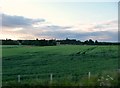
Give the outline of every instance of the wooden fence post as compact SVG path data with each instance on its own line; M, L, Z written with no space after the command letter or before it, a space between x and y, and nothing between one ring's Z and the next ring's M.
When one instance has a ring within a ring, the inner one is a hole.
M88 75L88 79L90 79L91 73L89 71Z
M20 75L18 75L18 83L20 83Z
M50 82L52 83L53 78L53 74L51 72L50 77Z

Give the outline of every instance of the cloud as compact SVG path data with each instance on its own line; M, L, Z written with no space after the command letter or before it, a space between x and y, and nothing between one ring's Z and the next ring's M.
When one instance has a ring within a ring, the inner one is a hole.
M93 29L95 31L96 30L97 31L118 31L118 21L116 20L110 20L112 21L108 21L101 23L97 24L90 28ZM115 30L113 30L113 29L114 29Z
M43 27L46 29L56 30L57 29L68 29L72 27L66 27L54 25L50 25L50 26Z
M45 30L49 30L53 31L58 30L71 29L73 27L69 26L64 26L52 25L46 25L48 26L40 27Z
M63 26L55 25L45 21L44 19L34 19L28 18L21 16L14 16L16 15L13 16L5 14L2 14L2 26L5 27L12 29L19 28L25 28L34 29L32 30L37 29L51 30L55 31L53 30L60 30L69 29L73 27L67 26Z
M2 26L5 27L16 28L21 27L25 28L23 27L33 26L31 25L35 24L42 22L46 22L45 21L44 19L34 19L26 18L22 16L14 16L3 14L2 15Z
M8 34L10 35L8 36L12 35L15 37L13 38L22 39L37 39L35 38L44 39L53 39L51 38L60 39L64 39L68 37L68 38L81 40L82 41L89 39L91 39L101 41L118 41L118 32L104 31L87 32L82 32L67 30L53 30L55 31L51 30L47 30L38 28L29 28L29 32L28 29L25 28L21 30L21 28L19 29L15 29L14 31L12 30L7 29L3 31ZM8 38L10 37L6 37L4 38Z
M19 38L24 39L31 39L40 38L50 39L54 38L59 39L65 39L67 37L73 39L78 39L83 41L89 39L97 40L102 41L118 41L118 33L117 28L118 23L117 20L113 20L99 23L95 24L84 24L68 26L62 26L53 24L49 22L45 22L47 21L43 19L34 19L28 18L21 16L12 16L4 14L2 16L2 26L5 27L3 31L4 33L4 37L1 38L9 38L10 35L10 38L14 38L19 39ZM29 28L29 32L28 30ZM12 37L13 36L15 37Z
M78 24L74 26L74 29L79 32L95 32L104 31L117 32L118 30L118 20L110 20L108 21L96 23L90 23L82 24Z
M68 38L82 40L83 41L89 39L97 40L102 41L118 41L118 33L116 32L100 31L98 32L83 32L85 33L81 32L83 33L77 32L73 31L75 32L68 30L70 31L66 30L61 30L63 31L59 30L55 30L57 31L53 31L43 32L35 34L37 36L46 36L58 39L64 39L68 37Z

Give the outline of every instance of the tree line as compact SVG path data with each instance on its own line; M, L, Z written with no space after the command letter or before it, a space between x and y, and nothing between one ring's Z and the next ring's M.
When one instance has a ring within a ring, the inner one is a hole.
M41 40L35 39L37 40L12 40L10 39L2 40L2 45L27 45L42 46L49 46L62 45L66 44L71 45L120 45L120 43L116 42L99 42L96 40L94 41L91 39L84 41L82 41L74 39L70 39L66 38L65 40L54 40L56 39L48 40L44 40L46 39Z

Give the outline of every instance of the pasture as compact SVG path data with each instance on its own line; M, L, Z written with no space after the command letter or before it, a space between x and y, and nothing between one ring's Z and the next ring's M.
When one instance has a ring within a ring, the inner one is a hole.
M91 72L91 75L95 75L100 74L98 75L108 72L106 73L110 73L116 71L118 68L118 46L114 46L112 45L110 46L106 45L108 46L82 45L70 45L50 46L15 46L9 45L5 46L6 45L2 46L2 57L3 79L3 85L5 85L10 82L17 82L17 75L21 75L21 82L25 82L27 81L29 83L34 80L34 82L38 83L35 81L36 79L40 81L50 80L49 74L50 75L52 72L53 76L53 81L56 80L72 80L75 82L83 78L88 76L88 72Z

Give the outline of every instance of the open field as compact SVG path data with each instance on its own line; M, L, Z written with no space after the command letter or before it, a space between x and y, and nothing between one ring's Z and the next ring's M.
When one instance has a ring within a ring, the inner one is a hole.
M118 68L118 46L112 46L114 45L108 46L101 46L77 45L71 45L51 46L47 46L43 47L39 46L8 46L8 45L2 47L3 59L3 85L6 85L6 83L13 82L17 82L17 75L21 75L21 82L24 82L29 80L29 83L34 80L34 82L36 82L35 80L38 79L42 81L45 80L50 80L49 74L50 75L52 72L53 76L53 81L56 80L67 80L65 79L73 80L74 82L79 80L83 78L88 76L88 72L91 72L91 75L102 74L107 73L111 74L111 72L115 72Z

